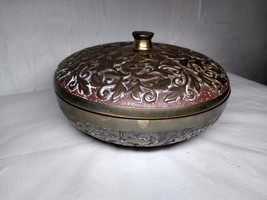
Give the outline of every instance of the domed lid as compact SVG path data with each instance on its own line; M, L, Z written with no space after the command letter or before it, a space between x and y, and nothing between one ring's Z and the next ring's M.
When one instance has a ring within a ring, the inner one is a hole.
M221 66L211 59L197 52L181 47L159 43L152 43L151 38L155 35L151 32L138 31L133 32L134 42L119 42L100 45L84 49L73 54L62 61L55 72L54 81L55 90L58 96L72 105L91 112L118 117L145 119L171 118L192 115L211 109L219 105L227 99L230 93L230 87L228 78Z

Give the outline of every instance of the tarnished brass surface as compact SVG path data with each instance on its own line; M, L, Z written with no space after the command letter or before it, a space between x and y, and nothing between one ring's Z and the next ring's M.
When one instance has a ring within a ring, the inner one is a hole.
M230 84L227 75L220 65L206 56L186 48L160 43L152 43L153 32L137 31L133 32L134 42L119 42L95 46L76 52L62 61L59 65L54 76L54 86L61 109L72 123L79 129L92 136L104 141L127 146L140 146L145 147L167 145L186 140L206 129L217 120L223 111L230 93Z
M151 118L174 117L189 115L210 109L228 97L230 90L228 77L223 69L215 62L209 58L203 55L185 48L164 44L154 43L152 50L135 50L135 44L128 42L122 42L96 46L82 50L68 57L61 63L56 71L54 81L56 93L71 104L93 112L116 116ZM144 36L147 32L141 32L138 40L148 39L153 36L148 34L146 39Z
M62 111L72 123L76 127L80 130L100 140L125 146L150 147L168 145L187 140L205 130L210 126L215 123L223 111L226 105L226 101L221 102L221 104L210 110L194 115L183 117L168 119L157 119L153 120L139 119L131 119L114 117L90 112L84 110L76 107L66 102L59 97L58 98L58 102Z
M150 32L140 31L136 31L132 33L132 34L134 38L133 46L134 50L139 51L147 51L152 49L152 44L151 40L154 34L155 33Z
M110 105L102 104L94 102L89 102L86 100L78 98L76 96L66 93L59 88L58 88L56 93L63 99L67 102L84 110L105 115L124 118L124 117L128 118L139 119L166 119L180 117L197 114L211 109L216 107L228 98L230 94L230 89L223 94L217 98L209 101L192 106L185 107L169 108L170 109L164 108L143 108L135 107L137 108L127 107L121 107Z

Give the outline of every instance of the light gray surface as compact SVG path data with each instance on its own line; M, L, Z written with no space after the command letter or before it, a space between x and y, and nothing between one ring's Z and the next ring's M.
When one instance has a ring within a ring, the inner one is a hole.
M39 199L59 200L110 199L114 200L121 199L177 199L182 200L197 199L226 199L230 200L243 199L267 199L267 146L267 106L267 87L230 74L232 93L225 111L217 123L204 133L186 142L165 148L149 149L143 149L123 148L101 142L90 137L76 130L67 120L58 107L55 96L52 90L5 96L0 98L0 199L6 200Z
M117 41L132 40L131 32L137 30L146 30L155 32L153 41L172 44L187 47L207 55L219 63L227 70L267 84L267 36L267 0L230 0L226 1L216 0L170 0L166 1L158 0L96 0L77 1L73 0L0 0L0 96L4 95L52 88L52 80L53 74L59 62L74 52L93 45Z

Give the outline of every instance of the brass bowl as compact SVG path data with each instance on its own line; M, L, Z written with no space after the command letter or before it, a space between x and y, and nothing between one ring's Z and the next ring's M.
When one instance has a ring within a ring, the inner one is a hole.
M134 42L118 42L90 47L75 53L61 62L55 73L54 80L54 85L60 107L72 124L82 131L98 139L111 143L127 146L148 147L168 145L189 139L205 130L219 118L223 111L230 93L230 83L225 71L213 60L201 54L185 48L161 43L151 43L153 33L149 32L139 31L133 32Z

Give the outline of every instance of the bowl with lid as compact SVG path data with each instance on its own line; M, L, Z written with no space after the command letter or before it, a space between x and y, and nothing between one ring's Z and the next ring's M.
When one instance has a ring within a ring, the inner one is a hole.
M226 73L220 65L206 56L192 50L174 45L152 42L153 33L145 31L136 31L132 33L134 40L127 42L118 42L99 45L87 48L70 55L60 63L54 74L54 86L59 106L72 124L80 130L93 137L106 142L127 146L145 147L164 146L187 140L202 132L215 123L223 112L230 93L230 84Z

